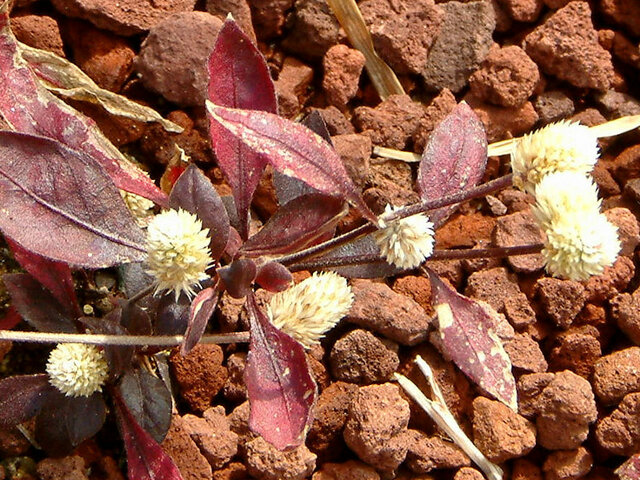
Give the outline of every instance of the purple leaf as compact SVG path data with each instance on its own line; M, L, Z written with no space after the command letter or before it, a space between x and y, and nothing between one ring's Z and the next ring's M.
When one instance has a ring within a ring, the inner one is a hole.
M169 428L171 420L172 404L171 395L163 381L142 368L128 370L123 376L118 386L121 395L129 410L138 421L140 426L159 443L163 441Z
M270 292L278 292L283 291L292 286L293 282L293 277L289 270L281 264L277 262L270 262L261 266L258 270L255 281L260 286Z
M370 221L377 222L376 217L363 200L348 174L339 155L327 142L304 126L270 113L259 111L228 108L206 102L211 122L219 125L227 131L226 136L230 135L236 138L252 151L262 155L277 170L284 174L298 178L317 190L328 195L338 195L350 202Z
M5 239L11 250L16 261L34 278L50 291L62 307L66 308L69 313L75 316L80 314L79 307L75 293L73 280L69 266L64 263L50 260L46 258L28 251L7 237Z
M176 209L181 208L197 216L202 222L204 227L209 229L211 241L210 245L212 256L216 260L220 258L227 244L230 226L225 207L218 193L209 180L193 163L176 181L169 197L169 204L171 208Z
M208 64L209 76L208 99L215 104L227 107L256 110L262 110L273 113L277 113L277 103L274 85L270 77L266 62L257 48L232 19L227 19L218 36ZM248 237L249 211L251 200L266 165L265 161L260 154L252 151L235 138L228 135L219 123L210 120L210 129L211 143L221 169L233 192L239 220L239 233L244 240Z
M251 338L244 376L251 408L249 423L251 430L259 434L267 441L280 450L297 446L304 442L306 433L312 422L311 411L316 399L317 389L310 372L302 345L272 325L265 314L260 310L253 295L249 295L246 303L251 326Z
M493 316L497 314L488 310L475 301L459 294L434 273L428 270L434 297L434 306L438 316L439 334L445 354L470 378L485 391L517 412L517 394L515 380L511 370L511 361L495 331L496 320Z
M481 180L485 170L487 161L487 137L482 123L468 104L462 102L435 128L423 153L419 168L418 179L418 189L423 200L432 200L461 191L474 186ZM429 213L430 220L437 226L442 224L455 209L456 205L435 210Z
M299 197L278 209L275 213L259 231L245 242L240 250L241 254L251 257L289 253L300 250L308 246L316 239L333 230L340 218L346 214L346 205L340 198L328 196L321 194L307 194Z
M99 334L120 335L125 335L129 333L120 323L122 311L120 308L116 308L103 318L84 317L78 320L88 328L93 333ZM111 378L130 368L134 352L134 347L128 346L105 345L103 349L109 365L109 370Z
M114 390L113 400L119 427L125 446L127 457L128 478L138 480L184 480L178 469L170 457L164 452L159 444L138 424L134 415L130 412L118 391Z
M160 204L166 203L166 196L144 173L125 158L106 138L99 130L94 122L63 102L40 85L36 77L19 53L16 40L10 29L7 8L8 3L4 2L0 10L0 76L3 81L0 90L0 114L13 129L20 132L52 138L66 145L71 149L82 152L102 166L118 187L150 199Z
M188 324L190 305L190 301L185 295L181 295L176 303L174 295L170 294L164 294L158 303L156 312L154 328L154 333L158 335L180 335L184 334Z
M219 292L217 285L212 288L206 288L198 293L192 302L189 311L189 316L188 325L185 334L184 340L181 346L181 354L184 355L188 354L198 342L204 333L206 326L216 307L219 297Z
M53 388L49 383L47 374L39 374L37 375L24 375L11 377L0 380L0 426L12 426L20 424L36 415L44 403L48 394Z
M240 258L234 261L230 264L216 270L227 292L234 298L243 298L252 292L252 284L256 277L257 273L257 268L255 263L249 259Z
M77 333L75 325L67 310L61 306L51 293L32 277L28 274L7 274L1 277L12 300L12 305L18 312L24 320L37 330L44 332Z
M617 474L620 480L640 480L640 454L635 454L626 460L614 473Z
M0 230L25 249L50 259L88 268L102 268L123 263L141 261L146 257L143 232L136 224L113 183L100 166L85 155L71 150L51 139L7 131L0 131L0 204L3 208L3 213L0 217Z
M67 396L54 389L48 396L45 404L36 418L35 435L37 441L49 455L56 456L65 455L82 442L96 434L103 426L106 416L106 406L101 394L97 392L88 397L77 397Z

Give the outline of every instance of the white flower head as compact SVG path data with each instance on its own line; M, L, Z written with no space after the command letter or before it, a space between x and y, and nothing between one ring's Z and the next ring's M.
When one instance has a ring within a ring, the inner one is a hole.
M392 222L384 228L378 230L371 235L378 246L383 257L391 264L404 269L410 269L418 266L433 253L434 241L434 227L425 214L422 213ZM391 213L399 208L388 204L385 209L386 214Z
M51 351L46 368L50 383L66 396L77 397L83 396L87 397L100 390L108 377L108 365L104 353L95 346L75 343L68 343L64 344L58 344L56 348Z
M561 172L545 176L536 186L534 191L536 203L533 208L534 215L543 229L553 223L561 222L568 217L585 212L598 213L601 203L598 197L598 188L591 178L583 174L575 172Z
M153 216L154 203L151 201L139 195L124 191L120 189L120 193L126 205L131 212L139 226L143 228L147 226Z
M515 186L529 193L533 193L536 185L545 176L551 173L569 171L580 173L586 175L592 170L598 159L599 153L597 138L588 127L575 122L561 121L546 126L525 136L517 141L515 148L511 155L511 164L514 176L513 181Z
M341 318L347 314L354 300L354 296L345 278L333 272L315 273L310 277L286 290L273 295L267 310L270 319L275 326L298 341L307 349L318 343L324 334L335 326Z
M148 272L155 277L157 284L156 292L163 290L170 290L174 292L177 299L182 291L191 297L194 293L194 286L209 277L204 271L214 262L210 255L208 229L202 227L202 222L194 215L184 210L166 210L154 217L147 229Z

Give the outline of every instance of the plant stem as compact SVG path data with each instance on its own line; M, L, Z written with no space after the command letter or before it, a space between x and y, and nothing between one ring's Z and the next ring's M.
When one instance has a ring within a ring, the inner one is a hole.
M19 342L52 343L78 343L100 345L143 346L178 346L184 341L184 336L180 335L170 336L119 335L87 334L54 333L44 332L32 332L8 330L0 330L0 340L9 340ZM200 343L207 344L217 344L244 343L249 341L249 332L235 332L223 334L206 335L201 338Z
M512 184L512 173L481 185L433 200L421 202L403 207L389 214L381 216L382 220L387 223L421 213L451 205L460 203L467 200L484 196L495 191L500 190ZM365 224L330 240L295 253L283 256L275 260L286 266L302 261L340 246L377 230L376 226L372 224Z
M151 284L138 292L128 299L129 304L134 304L151 293L154 290L155 286L154 284Z

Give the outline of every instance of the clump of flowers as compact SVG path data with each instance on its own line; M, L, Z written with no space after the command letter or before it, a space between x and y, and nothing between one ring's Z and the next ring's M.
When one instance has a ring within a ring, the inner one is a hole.
M315 273L310 277L288 289L273 296L268 307L268 315L275 326L301 343L307 349L318 343L324 334L335 326L348 312L354 300L354 296L345 278L333 272Z
M600 204L595 183L589 178L579 173L571 172L564 172L548 175L542 179L535 189L536 204L533 208L533 212L546 236L545 246L542 253L545 258L546 270L552 275L573 280L587 280L590 276L601 274L605 267L614 264L621 247L617 234L617 230L599 210Z
M75 343L59 344L51 351L46 368L50 383L61 392L70 397L87 397L100 390L108 378L109 372L108 365L104 353L95 346Z
M122 190L119 191L127 207L131 212L135 219L137 224L142 228L147 227L153 216L154 203L151 201L141 196Z
M181 292L185 292L189 296L194 296L194 287L207 278L206 270L213 262L210 254L209 243L209 230L202 227L202 222L194 215L182 209L165 211L156 216L149 224L147 231L148 272L156 279L157 285L156 292L167 290L173 291L177 300Z
M391 264L404 269L410 269L418 266L433 253L434 241L434 226L425 214L418 214L409 217L394 221L384 228L380 229L373 233L373 237L383 257ZM388 204L385 209L385 214L392 213L399 208Z
M517 141L514 150L511 154L511 162L513 173L513 184L522 190L533 194L536 186L544 176L552 173L569 171L585 175L592 171L598 159L599 153L597 138L588 127L575 122L561 121L546 126L525 136Z

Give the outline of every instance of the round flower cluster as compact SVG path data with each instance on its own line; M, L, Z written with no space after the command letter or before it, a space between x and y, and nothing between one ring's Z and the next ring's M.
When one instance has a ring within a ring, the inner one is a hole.
M533 208L534 215L546 236L543 252L547 272L554 276L578 281L587 280L590 276L601 274L605 267L614 264L621 247L616 227L601 213L597 187L589 174L598 160L597 138L590 132L589 128L575 123L561 122L547 126L519 140L511 156L515 186L534 195L536 202Z
M412 269L418 266L433 253L434 241L434 227L425 214L419 214L409 217L394 221L384 228L378 230L371 235L378 246L383 257L391 264L403 269ZM388 204L385 209L385 214L390 214L399 208Z
M157 284L156 292L163 290L170 290L174 292L177 300L181 292L185 292L189 297L194 295L194 286L199 285L201 281L207 279L206 269L212 265L213 261L210 255L208 229L202 227L202 222L194 215L184 210L166 210L155 216L148 226L147 231L147 255L148 273L155 277Z
M108 377L108 365L104 353L95 346L75 343L59 344L51 351L46 368L50 383L66 396L77 397L83 396L87 397L100 390Z
M345 278L333 272L316 273L312 276L284 291L274 294L267 309L271 322L278 328L298 341L307 349L318 343L324 334L336 325L339 320L347 314L354 300L354 296Z

